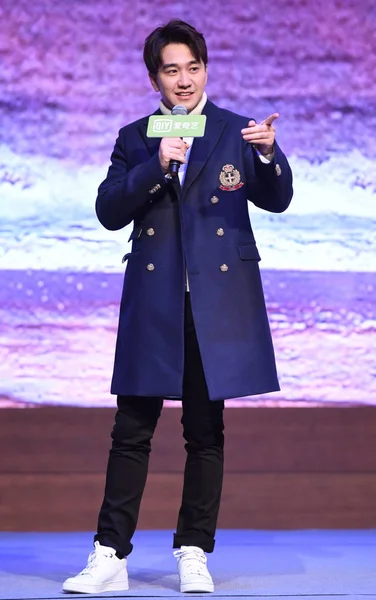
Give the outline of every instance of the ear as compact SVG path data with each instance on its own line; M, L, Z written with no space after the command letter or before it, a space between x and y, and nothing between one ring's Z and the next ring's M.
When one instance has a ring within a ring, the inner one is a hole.
M149 73L149 79L152 86L154 90L154 91L158 92L159 91L159 87L157 81L155 77Z

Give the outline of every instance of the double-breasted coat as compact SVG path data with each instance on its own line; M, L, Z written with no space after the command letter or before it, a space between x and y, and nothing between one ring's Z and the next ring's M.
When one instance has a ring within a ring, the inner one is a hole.
M146 138L148 116L121 129L111 157L111 163L106 179L99 187L96 208L98 219L108 230L118 230L133 221L132 252L128 255L122 295L111 393L116 394L178 398L182 396L184 357L184 307L187 277L194 321L210 399L213 400L272 392L279 389L273 348L259 269L260 258L249 218L248 201L265 210L278 213L287 209L292 197L292 174L286 158L277 144L274 158L269 165L261 161L252 145L243 140L240 130L247 126L249 119L218 107L208 100L203 111L207 118L205 136L194 140L183 186L166 178L159 163L158 152L160 139Z

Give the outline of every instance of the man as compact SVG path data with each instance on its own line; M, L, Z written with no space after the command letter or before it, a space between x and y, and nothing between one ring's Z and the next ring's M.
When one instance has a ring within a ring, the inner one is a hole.
M67 579L63 586L64 591L95 593L128 589L127 562L147 474L150 444L165 398L182 399L182 422L187 454L182 501L173 546L178 565L181 592L213 592L214 585L206 565L206 554L213 551L223 472L223 418L224 398L264 393L279 389L258 264L259 256L248 216L248 200L268 211L283 212L292 198L292 175L286 159L275 141L274 114L258 125L254 121L219 108L208 100L205 93L207 78L207 51L204 37L191 26L181 21L172 21L150 33L145 43L144 57L152 86L161 96L160 110L154 114L169 114L175 105L184 105L190 113L207 115L205 136L194 140L177 138L147 139L146 134L148 116L121 129L113 152L107 177L100 186L96 203L97 217L108 230L119 230L134 220L132 252L124 258L128 261L122 296L112 389L118 404L107 471L105 495L100 513L94 551L90 554L88 566L77 576ZM170 176L170 161L182 163L177 177Z

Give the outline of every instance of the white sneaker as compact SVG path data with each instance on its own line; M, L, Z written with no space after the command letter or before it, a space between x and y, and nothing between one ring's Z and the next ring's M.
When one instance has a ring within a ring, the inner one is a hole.
M116 550L110 547L102 546L97 540L94 545L95 549L90 553L87 566L76 576L66 579L62 587L63 592L84 593L90 593L92 594L111 591L121 591L129 589L127 569L127 562L126 558L120 559L116 556Z
M183 546L178 550L174 551L173 555L177 558L180 582L180 592L214 592L214 584L211 576L206 566L207 558L204 552L201 548L193 546Z

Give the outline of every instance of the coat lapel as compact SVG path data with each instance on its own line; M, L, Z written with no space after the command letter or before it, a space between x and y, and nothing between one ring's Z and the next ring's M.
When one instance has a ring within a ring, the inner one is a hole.
M149 118L149 115L140 121L138 126L142 137L148 149L151 157L152 156L157 153L159 148L160 142L160 138L148 138L146 134L147 134L147 130ZM158 108L152 115L162 115L161 111Z
M184 195L199 176L207 161L215 149L219 141L226 123L226 121L222 115L221 110L211 102L207 101L205 106L203 112L207 117L205 132L204 137L195 139L193 144L183 188Z

